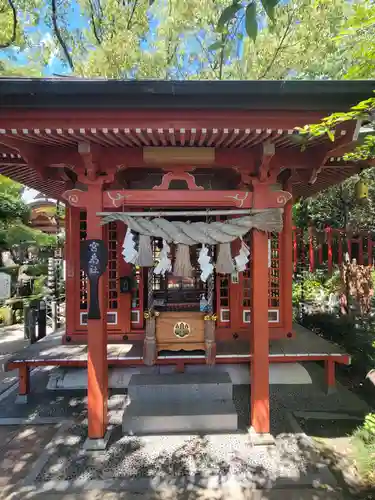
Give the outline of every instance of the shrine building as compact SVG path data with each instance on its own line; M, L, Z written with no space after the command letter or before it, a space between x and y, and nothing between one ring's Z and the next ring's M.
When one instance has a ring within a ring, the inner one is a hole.
M292 304L292 207L295 200L315 194L366 168L368 164L347 162L341 157L357 143L361 124L347 121L335 129L335 140L302 136L296 128L315 123L332 112L344 111L372 94L375 82L367 81L226 81L117 81L73 79L0 79L0 173L66 204L66 329L57 340L59 345L32 355L14 358L8 367L20 369L20 394L26 396L29 390L29 370L34 365L87 366L89 439L103 439L107 426L108 366L174 365L179 373L189 364L250 364L251 386L250 426L258 433L269 433L269 364L325 360L327 385L334 386L334 363L350 363L350 356L293 323Z

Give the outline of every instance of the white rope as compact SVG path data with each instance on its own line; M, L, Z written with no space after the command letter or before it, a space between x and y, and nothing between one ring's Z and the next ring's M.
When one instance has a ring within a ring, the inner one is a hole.
M262 231L271 232L280 232L282 229L282 215L283 209L279 208L278 209L254 210L251 215L243 217L231 219L225 222L200 222L170 221L164 218L159 218L149 219L142 217L133 217L120 212L110 214L103 218L102 225L106 224L112 221L117 220L123 221L131 230L142 235L161 238L168 243L181 244L190 246L201 243L210 245L220 243L229 243L239 237L243 237L249 230L254 228Z

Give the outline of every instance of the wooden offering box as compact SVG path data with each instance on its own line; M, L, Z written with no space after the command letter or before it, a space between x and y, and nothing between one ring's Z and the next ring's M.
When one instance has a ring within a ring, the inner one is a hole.
M182 311L166 311L159 314L156 318L156 339L158 352L162 350L171 350L175 351L182 350L205 350L204 335L204 313L200 312Z

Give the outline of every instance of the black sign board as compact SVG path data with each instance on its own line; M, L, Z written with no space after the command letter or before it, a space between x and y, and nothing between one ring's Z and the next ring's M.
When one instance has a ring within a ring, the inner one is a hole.
M125 277L120 277L120 293L129 293L132 291L133 287L133 281L132 277L128 276L123 276Z
M105 271L108 263L108 252L105 244L102 240L96 239L81 241L80 256L80 268L85 271L87 275L90 287L89 309L88 314L88 319L100 319L101 317L98 293L98 289L99 279Z

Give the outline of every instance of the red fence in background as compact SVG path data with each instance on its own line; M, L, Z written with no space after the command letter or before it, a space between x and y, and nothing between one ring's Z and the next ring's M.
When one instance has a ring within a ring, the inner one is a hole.
M327 269L331 274L334 267L340 265L343 261L345 254L348 253L351 260L356 259L358 264L374 266L375 260L375 235L369 232L351 233L345 230L328 227L320 231L311 229L304 231L298 228L293 228L293 253L294 273L300 268L312 272L318 269Z

